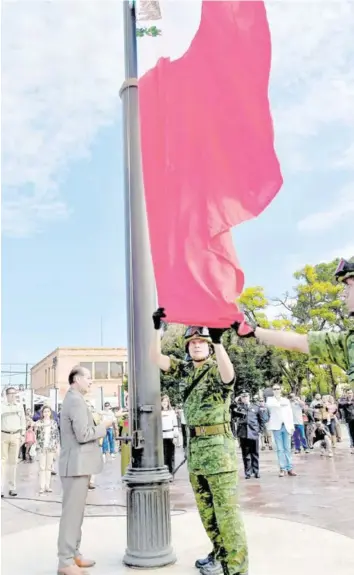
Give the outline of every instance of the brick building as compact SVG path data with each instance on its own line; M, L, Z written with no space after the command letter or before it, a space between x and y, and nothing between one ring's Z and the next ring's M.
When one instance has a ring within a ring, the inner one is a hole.
M71 369L78 364L88 368L91 372L94 383L92 391L93 396L101 395L101 397L108 398L118 405L122 405L123 391L123 377L127 374L128 360L126 348L86 348L72 347L64 348L60 347L55 350L35 364L31 369L31 387L36 394L47 396L52 395L51 390L57 389L58 401L62 401L68 388L68 375Z

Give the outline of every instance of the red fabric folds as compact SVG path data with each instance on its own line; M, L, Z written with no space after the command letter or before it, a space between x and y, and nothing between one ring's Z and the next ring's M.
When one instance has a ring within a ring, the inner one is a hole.
M165 307L168 322L216 327L227 326L243 317L235 303L244 286L244 275L236 256L230 228L260 214L272 200L282 186L281 171L274 148L273 125L269 107L268 90L271 56L271 42L264 2L204 1L202 7L201 23L192 43L183 57L175 61L163 58L141 78L139 87L143 169L150 238L159 305Z

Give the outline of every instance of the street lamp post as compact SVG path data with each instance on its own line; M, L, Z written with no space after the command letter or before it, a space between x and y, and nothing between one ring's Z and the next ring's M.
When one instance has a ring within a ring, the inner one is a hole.
M125 191L126 273L129 376L129 417L131 442L131 462L124 479L127 486L127 548L123 561L127 566L139 568L155 568L174 563L176 559L171 544L170 492L169 487L170 476L163 459L160 377L158 368L149 360L149 348L153 333L151 314L156 304L156 297L147 221L142 172L138 102L136 22L134 4L125 0L123 4L125 52L125 81L120 92L123 104Z

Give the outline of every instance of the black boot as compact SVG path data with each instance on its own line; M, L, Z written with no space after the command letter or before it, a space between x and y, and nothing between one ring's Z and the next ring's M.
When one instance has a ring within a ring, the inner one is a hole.
M206 558L196 560L195 565L196 568L199 569L203 568L205 566L211 562L214 561L214 552L210 552Z

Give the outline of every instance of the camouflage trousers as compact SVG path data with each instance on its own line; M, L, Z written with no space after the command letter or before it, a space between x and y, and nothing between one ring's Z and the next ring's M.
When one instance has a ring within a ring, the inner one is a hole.
M213 545L215 556L226 567L225 571L230 575L244 574L248 572L248 551L245 530L239 507L237 484L239 479L236 471L210 475L190 474L190 480L194 492L199 513L204 527Z

